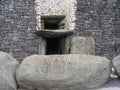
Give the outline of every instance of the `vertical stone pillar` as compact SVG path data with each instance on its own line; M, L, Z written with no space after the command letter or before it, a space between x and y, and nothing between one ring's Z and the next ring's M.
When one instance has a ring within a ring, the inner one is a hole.
M40 41L39 39L40 44L39 42L38 54L41 55L45 55L46 53L46 43L47 43L45 39L43 38L42 37Z

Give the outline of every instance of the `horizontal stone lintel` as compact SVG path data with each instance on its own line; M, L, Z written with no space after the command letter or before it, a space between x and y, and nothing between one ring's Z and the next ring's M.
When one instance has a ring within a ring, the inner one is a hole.
M41 30L34 33L39 37L49 38L54 37L63 37L68 36L73 34L73 30L67 30L63 29L53 30L44 29L46 30Z

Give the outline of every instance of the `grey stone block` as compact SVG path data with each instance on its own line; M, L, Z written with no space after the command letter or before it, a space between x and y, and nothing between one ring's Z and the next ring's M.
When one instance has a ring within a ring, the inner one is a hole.
M109 77L111 73L111 66L110 62L107 58L103 57L93 56L87 55L73 54L75 55L70 54L72 55L47 55L49 56L43 55L33 55L28 57L24 59L22 63L17 70L16 73L18 84L24 87L36 89L45 88L43 89L48 90L51 88L62 88L61 90L67 89L76 90L76 88L79 88L81 90L89 88L94 88L105 84L109 79ZM53 90L55 89L50 89Z
M91 37L73 37L71 40L71 46L70 53L73 54L80 54L91 55L95 55L95 42L93 38Z
M1 80L0 85L0 90L17 90L16 77L15 78L16 74L15 76L16 68L17 68L19 64L17 60L15 59L10 55L6 53L2 52L0 52L0 82Z

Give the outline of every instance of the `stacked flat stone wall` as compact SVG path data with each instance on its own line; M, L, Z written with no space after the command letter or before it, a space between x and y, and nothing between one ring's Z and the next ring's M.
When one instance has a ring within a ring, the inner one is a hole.
M64 15L66 16L65 21L66 19L65 28L68 29L74 29L74 35L77 36L91 36L95 38L96 46L96 55L108 56L106 57L111 58L112 58L119 54L120 54L120 29L119 31L120 25L120 1L118 0L66 0L0 0L0 51L8 52L9 53L19 60L23 60L23 58L29 55L38 53L38 49L41 42L41 38L35 36L34 32L41 29L41 16L48 15Z
M120 54L120 1L118 0L77 0L77 7L76 14L76 18L75 35L82 36L91 36L95 38L96 46L96 55L100 55L105 56L109 58L111 58L115 57L115 56Z
M37 54L38 46L38 39L33 33L35 32L36 28L36 17L35 8L35 4L34 0L0 0L0 51L8 52L13 55L13 56L19 60L21 60L25 57L32 54Z
M74 10L73 5L75 4L74 0L68 0L70 1L64 0L0 0L0 51L2 51L7 52L11 54L20 61L27 56L34 54L38 54L39 46L41 42L42 44L42 39L34 34L34 32L41 29L41 16L54 15L65 15L66 17L66 23L65 27L68 29L73 29L74 27L74 23L72 26L72 19L74 19L73 16L75 11L72 12L73 8Z

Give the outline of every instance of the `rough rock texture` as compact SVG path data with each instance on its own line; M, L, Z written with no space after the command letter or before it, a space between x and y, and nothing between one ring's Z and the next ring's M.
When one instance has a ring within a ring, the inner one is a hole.
M42 87L47 89L48 88L78 88L83 90L83 89L87 88L91 88L100 86L104 84L108 81L110 74L110 69L111 65L109 60L103 57L94 56L86 55L80 55L76 54L74 55L70 54L72 55L52 55L48 56L42 55L36 55L30 56L24 59L22 63L19 67L16 72L18 84L22 86L35 88L39 88Z
M35 8L36 12L37 24L37 28L40 29L42 25L41 24L41 16L61 16L59 15L65 16L65 28L70 29L74 29L75 25L75 13L76 7L75 9L76 5L75 7L76 3L76 0L68 0L70 1L64 0L44 0L46 1L42 0L35 0Z
M94 55L95 53L95 43L93 38L91 37L73 37L71 41L71 48L70 53L73 54L81 54L90 55Z
M120 77L120 55L116 57L112 60L112 63L115 70L119 77Z
M89 90L120 90L120 81L116 75L111 75L111 77L108 83L101 87L93 89L86 89ZM17 89L20 90L31 90L29 89ZM45 89L40 89L43 90ZM57 88L56 90L58 90ZM80 90L79 88L78 90ZM83 89L82 88L82 90L83 90Z
M40 30L41 28L41 16L46 15L44 16L51 15L65 15L66 17L66 25L65 25L67 29L72 28L73 28L73 25L70 23L74 23L72 19L74 10L73 5L70 4L74 4L74 0L66 1L68 0L0 0L0 43L0 50L6 52L10 53L16 58L20 61L21 61L27 56L34 54L38 54L38 47L41 42L41 39L37 37L34 33L36 30Z
M54 37L64 37L68 35L72 35L73 34L73 30L68 30L62 29L64 30L60 29L62 30L58 29L60 30L41 30L36 32L36 35L40 37L40 36L43 37L47 38Z
M16 81L15 77L16 79L15 74L16 68L17 68L19 64L17 60L15 59L10 55L6 53L2 52L0 52L0 90L16 90L17 88Z
M11 53L15 57L19 60L23 60L26 56L34 54L38 54L38 47L42 40L36 37L33 33L41 29L41 16L58 15L64 15L66 16L65 21L65 28L67 29L74 30L74 35L81 36L91 36L95 38L96 50L96 55L100 55L105 56L111 58L115 57L115 56L120 54L120 29L119 31L120 25L120 0L0 0L0 50L3 51Z
M106 56L107 58L112 59L116 56L120 54L120 0L77 0L77 2L76 7L77 5L76 13L75 30L75 34L79 36L89 36L94 37L96 43L95 44L96 50L95 48L96 54L97 55Z
M62 47L63 47L62 52L64 54L70 54L71 42L71 36L67 36L67 37L61 39L63 40Z
M38 46L38 40L33 33L35 32L36 28L36 21L35 6L34 1L28 0L0 0L0 50L6 52L7 52L11 54L16 58L21 61L24 58L29 55L33 54L37 54Z

